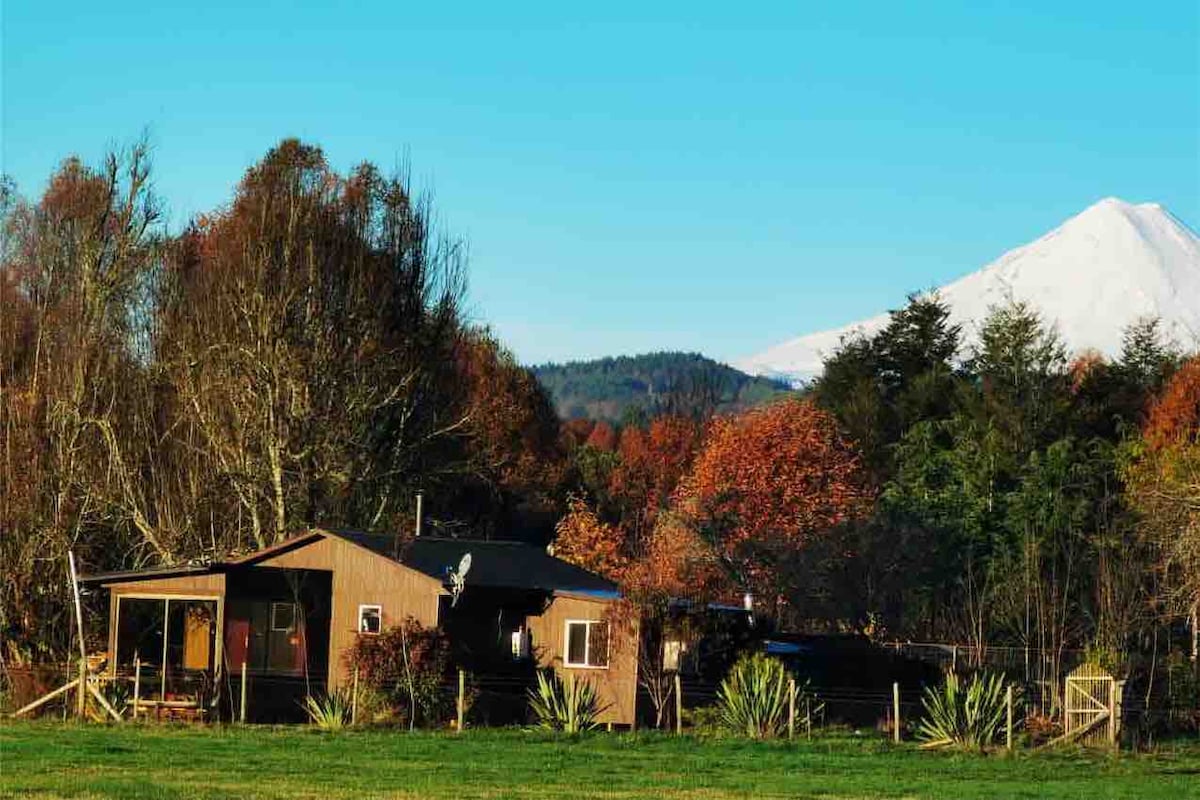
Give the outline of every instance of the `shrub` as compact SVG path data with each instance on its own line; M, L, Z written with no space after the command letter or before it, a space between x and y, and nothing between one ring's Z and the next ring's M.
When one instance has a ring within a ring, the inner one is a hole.
M753 738L769 738L778 735L786 727L788 702L787 675L782 663L761 653L746 654L737 661L719 687L718 704L720 722L726 730Z
M323 730L340 730L351 723L352 701L349 691L340 690L321 696L307 695L303 705L304 710L312 724Z
M453 710L453 698L442 689L449 684L452 670L449 639L439 628L427 628L411 617L401 625L387 629L374 636L360 636L347 654L346 662L351 672L358 671L360 686L378 693L397 718L412 726L420 725L436 726L446 722Z
M561 730L567 733L574 733L597 728L599 715L603 712L596 689L590 681L577 679L569 672L564 680L550 669L537 672L538 687L528 690L530 705L541 727L554 730Z
M932 746L952 744L981 749L995 742L1002 730L1006 713L1005 685L1002 675L984 673L974 676L964 689L957 675L951 673L941 687L926 689L923 699L924 716L917 729L918 738Z

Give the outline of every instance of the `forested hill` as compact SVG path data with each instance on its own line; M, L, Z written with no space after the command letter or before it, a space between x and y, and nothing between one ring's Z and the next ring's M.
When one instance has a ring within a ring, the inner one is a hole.
M760 404L788 392L789 388L785 383L765 378L754 377L695 353L662 352L635 356L609 357L591 361L536 366L532 370L551 396L559 416L565 419L586 418L618 422L633 416L667 413L695 414L710 411L733 411Z

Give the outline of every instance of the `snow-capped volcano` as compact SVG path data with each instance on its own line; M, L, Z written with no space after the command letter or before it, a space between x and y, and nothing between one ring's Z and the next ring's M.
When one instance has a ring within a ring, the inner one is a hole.
M1188 350L1200 345L1200 237L1157 203L1133 204L1107 197L1033 242L1009 251L989 265L938 290L951 309L952 321L963 324L965 341L972 342L979 323L985 318L990 307L1011 299L1027 301L1058 328L1069 353L1093 348L1112 357L1120 352L1123 327L1142 316L1159 316L1164 334ZM823 360L837 348L842 337L860 331L868 336L885 326L887 313L837 329L820 332L792 339L734 364L745 373L803 380L820 374Z

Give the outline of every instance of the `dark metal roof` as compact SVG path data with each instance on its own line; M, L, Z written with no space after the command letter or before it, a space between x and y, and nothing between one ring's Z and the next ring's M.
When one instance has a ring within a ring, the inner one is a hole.
M422 537L409 541L403 548L399 562L442 582L448 581L450 572L457 568L465 553L472 554L472 563L467 578L467 584L495 588L526 589L561 592L573 592L613 597L617 596L617 585L602 577L550 555L542 548L516 541ZM337 530L330 533L390 558L394 557L396 541L394 536Z
M206 565L188 565L168 566L135 570L103 572L79 576L79 584L118 583L158 578L176 577L185 575L217 573L223 571L225 565L218 563L214 563Z
M618 597L618 587L609 580L550 555L543 549L523 542L458 538L421 537L404 544L398 562L446 584L466 552L473 556L466 584L486 587L576 593L608 597ZM218 572L245 565L251 565L282 549L305 546L306 540L322 533L338 537L394 560L396 543L395 536L346 530L317 529L227 563L214 562L208 565L184 565L140 570L99 573L81 577L79 582L88 584L117 583L149 579Z

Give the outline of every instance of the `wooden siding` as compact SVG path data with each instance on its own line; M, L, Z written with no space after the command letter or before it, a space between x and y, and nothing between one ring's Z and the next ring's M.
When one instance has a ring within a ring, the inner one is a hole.
M438 597L444 590L438 581L367 549L334 536L325 536L308 544L259 561L255 565L332 571L332 586L328 682L331 688L347 684L349 677L343 658L358 636L358 614L360 605L380 605L382 609L382 624L384 628L400 624L408 616L414 617L423 625L432 627L438 623Z
M562 595L556 596L543 614L528 620L539 665L552 667L561 675L574 674L577 680L582 679L593 681L599 693L602 705L608 706L599 721L625 725L634 724L637 681L636 627L632 633L622 636L610 626L609 665L605 668L569 668L564 665L567 620L605 620L612 601Z
M225 592L225 575L217 573L207 574L183 575L174 577L146 579L105 585L113 595L141 594L152 595L191 595L209 597L223 596Z

